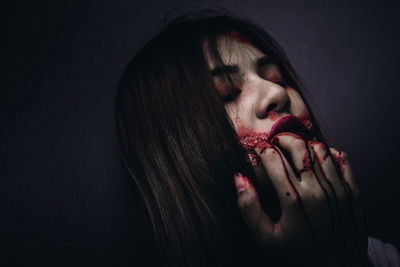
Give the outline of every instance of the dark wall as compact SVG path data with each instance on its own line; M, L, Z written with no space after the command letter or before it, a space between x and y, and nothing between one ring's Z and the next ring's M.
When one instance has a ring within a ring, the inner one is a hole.
M130 60L137 49L157 31L164 12L186 1L148 1L141 3L120 0L116 1L82 1L76 4L66 1L17 3L3 8L6 15L5 45L5 69L3 81L1 114L3 125L1 133L2 163L0 185L0 244L7 260L20 264L34 261L52 264L75 265L79 263L107 263L131 264L153 259L148 239L149 223L133 184L123 171L116 152L113 128L113 104L117 81L123 68ZM399 89L400 79L398 64L400 60L399 18L396 16L400 10L393 2L384 1L231 1L209 1L195 7L223 6L244 14L263 25L283 46L308 87L326 129L339 148L349 152L364 198L370 234L400 247L399 208L400 201L398 164L400 159L395 152L399 149Z

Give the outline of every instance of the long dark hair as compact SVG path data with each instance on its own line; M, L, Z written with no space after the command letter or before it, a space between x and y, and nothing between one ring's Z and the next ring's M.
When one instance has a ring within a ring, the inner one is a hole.
M205 59L204 43L208 44L210 55L217 64L223 64L217 46L217 37L233 30L245 36L261 51L273 57L281 68L285 81L303 96L303 87L285 54L277 43L262 27L246 19L231 15L227 13L221 14L205 11L194 14L181 16L170 21L156 36L140 49L125 69L120 80L115 101L116 137L122 160L130 175L136 183L142 196L148 212L161 258L166 263L174 266L235 265L245 256L247 262L255 248L246 227L241 220L237 207L235 188L233 182L233 173L238 170L252 179L254 175L251 167L244 157L245 153L240 145L232 123L219 96ZM317 124L311 112L313 124Z

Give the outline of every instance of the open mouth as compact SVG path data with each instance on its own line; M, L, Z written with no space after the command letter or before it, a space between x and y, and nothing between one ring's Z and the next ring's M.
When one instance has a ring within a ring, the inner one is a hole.
M297 116L286 116L282 118L275 123L271 129L271 130L268 135L268 141L269 141L275 136L279 133L284 132L290 132L300 136L306 140L311 140L315 135L313 128L309 129L308 129L303 122L303 121L296 117Z
M252 154L256 154L254 150L257 147L262 151L271 146L271 140L278 134L282 132L289 132L297 135L301 137L305 140L312 140L315 136L315 132L312 126L295 116L291 115L290 116L286 116L280 119L276 122L268 133L246 133L239 135L240 141L243 147L247 152Z

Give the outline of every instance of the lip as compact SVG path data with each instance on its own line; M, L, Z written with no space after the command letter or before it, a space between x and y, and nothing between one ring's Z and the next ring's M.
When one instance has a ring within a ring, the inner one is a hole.
M285 132L290 132L298 135L302 137L307 140L311 140L314 137L315 133L313 129L308 129L305 125L303 121L297 117L292 115L288 116L286 116L280 119L275 123L271 129L271 130L268 135L268 141L271 141L278 133Z
M272 140L276 135L282 132L286 132L295 134L301 137L305 140L313 140L315 137L315 130L307 116L305 119L291 115L280 118L275 124L274 124L269 132L255 132L249 131L244 128L238 131L238 136L241 144L245 151L256 156L255 148L258 148L262 151L271 146L271 145L274 140Z

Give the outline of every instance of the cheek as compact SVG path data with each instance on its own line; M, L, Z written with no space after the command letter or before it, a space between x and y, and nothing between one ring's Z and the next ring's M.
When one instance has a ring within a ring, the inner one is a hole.
M259 159L255 152L256 147L262 151L271 146L270 142L268 140L268 132L256 132L252 130L247 128L239 117L235 117L233 120L238 137L242 146L246 152L246 158L253 166L257 166L259 163Z

